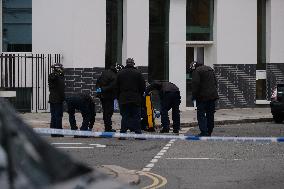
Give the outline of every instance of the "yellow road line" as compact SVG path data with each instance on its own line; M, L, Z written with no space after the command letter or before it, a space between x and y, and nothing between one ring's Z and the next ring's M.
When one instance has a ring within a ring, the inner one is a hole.
M167 182L166 178L163 177L159 175L153 173L140 171L138 173L141 175L146 176L153 180L153 183L151 185L143 187L142 189L156 189L161 187L167 184Z
M161 176L162 175L159 175L152 173L149 172L149 174L153 175L159 178L161 181L159 185L155 186L155 188L159 188L167 184L167 179L166 178Z

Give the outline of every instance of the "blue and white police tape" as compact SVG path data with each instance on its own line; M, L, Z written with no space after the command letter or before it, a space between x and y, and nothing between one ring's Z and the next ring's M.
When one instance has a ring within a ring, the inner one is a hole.
M128 138L133 138L154 139L176 139L180 140L197 141L211 141L216 142L220 141L233 142L256 142L273 143L277 143L284 142L284 137L218 137L214 136L208 137L201 137L190 135L168 135L146 134L135 134L125 133L105 132L101 132L83 131L79 131L64 129L60 129L38 128L34 128L34 131L40 134L59 134L69 136L79 136L94 137L115 138L123 137Z

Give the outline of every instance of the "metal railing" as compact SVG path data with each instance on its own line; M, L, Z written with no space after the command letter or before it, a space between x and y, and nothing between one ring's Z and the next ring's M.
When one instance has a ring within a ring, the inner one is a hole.
M48 100L48 75L51 71L51 65L55 63L61 63L61 54L43 54L21 53L0 53L0 90L5 91L16 91L16 98L11 100L17 110L22 111L40 112L49 111Z

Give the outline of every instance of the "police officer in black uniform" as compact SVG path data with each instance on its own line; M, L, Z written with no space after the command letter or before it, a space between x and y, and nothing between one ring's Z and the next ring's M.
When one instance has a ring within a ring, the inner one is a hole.
M62 129L63 106L63 104L65 97L65 91L64 74L63 69L64 71L63 65L59 63L57 63L50 67L53 69L53 72L49 74L48 78L49 92L50 92L49 97L50 108L51 116L50 128L57 129ZM50 135L53 137L63 137L63 135L55 134Z
M80 128L80 130L92 130L93 126L95 122L96 111L95 110L95 103L93 99L90 95L84 93L80 93L69 97L66 97L66 101L68 108L67 113L68 111L69 117L69 122L72 130L77 130L78 128L76 124L75 114L76 110L80 111L82 115L83 119L82 125Z
M197 116L200 132L199 136L211 136L214 126L215 103L218 98L217 83L217 81L214 70L209 66L202 64L198 62L195 61L190 64L189 70L192 74L192 95L194 100L195 98L197 105Z
M178 134L180 129L180 113L179 106L181 102L180 92L178 87L174 84L170 82L164 81L154 81L153 83L148 86L146 90L147 95L150 91L157 90L159 91L160 103L160 108L161 118L162 128L161 133L169 133L170 128L169 130L170 121L168 116L168 112L171 108L172 110L173 129L173 133Z
M122 116L120 133L126 133L128 129L135 132L137 134L141 134L141 128L140 124L141 116L141 106L143 95L145 91L145 81L142 74L134 67L135 64L133 58L128 58L126 61L126 67L119 72L117 78L117 86L118 98L120 113Z
M97 97L99 97L102 105L103 113L103 117L105 128L105 132L115 132L115 131L112 127L112 120L111 120L114 110L114 100L116 97L116 91L115 89L117 74L123 67L122 65L118 64L111 66L111 68L104 71L98 79L96 85L96 89Z

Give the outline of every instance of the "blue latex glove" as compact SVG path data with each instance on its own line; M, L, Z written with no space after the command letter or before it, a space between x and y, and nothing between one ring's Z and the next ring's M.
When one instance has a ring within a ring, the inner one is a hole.
M102 91L102 89L101 88L97 88L96 91L96 93L101 93Z
M160 116L160 112L158 110L154 110L154 116L155 118L159 118Z

